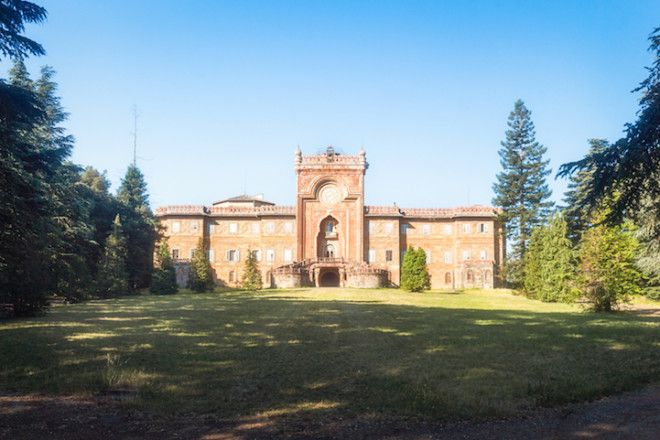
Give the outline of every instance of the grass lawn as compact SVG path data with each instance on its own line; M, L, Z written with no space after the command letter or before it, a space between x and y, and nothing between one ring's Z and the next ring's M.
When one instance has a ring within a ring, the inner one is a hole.
M575 306L542 303L496 291L472 291L464 293L407 293L396 290L304 289L254 293L230 292L207 294L185 293L167 297L139 296L56 307L44 317L0 322L0 391L57 394L99 393L116 390L134 391L126 405L163 413L211 413L228 419L262 414L278 418L410 417L446 420L505 415L536 407L585 400L638 387L660 380L660 318L636 313L600 314L585 313Z

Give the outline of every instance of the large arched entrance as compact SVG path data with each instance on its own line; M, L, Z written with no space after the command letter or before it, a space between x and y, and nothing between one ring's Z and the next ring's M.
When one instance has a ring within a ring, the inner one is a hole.
M337 269L325 269L320 273L319 278L319 287L340 287L340 282L339 273Z

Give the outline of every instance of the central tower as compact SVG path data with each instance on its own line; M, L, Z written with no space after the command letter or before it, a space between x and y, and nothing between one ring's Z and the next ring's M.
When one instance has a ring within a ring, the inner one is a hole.
M364 262L364 176L367 168L366 155L363 149L356 155L343 155L336 152L330 145L323 154L311 155L303 155L299 148L295 153L294 163L297 176L296 221L297 225L297 260L316 259L341 259L357 262Z

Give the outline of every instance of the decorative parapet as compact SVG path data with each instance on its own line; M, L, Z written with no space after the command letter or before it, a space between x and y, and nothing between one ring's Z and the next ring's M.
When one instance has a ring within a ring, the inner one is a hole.
M201 205L172 205L157 208L155 213L158 218L171 215L191 215L198 216L231 217L296 216L296 210L294 206L275 205L253 206L214 206L208 207ZM385 216L416 218L445 218L468 217L497 217L502 209L481 205L463 207L449 208L400 208L396 206L364 206L365 215L374 217Z
M365 206L365 215L376 216L395 216L399 217L403 215L398 207L394 206Z
M170 215L205 215L207 211L206 207L202 205L170 205L157 208L154 214L158 217Z
M291 216L295 216L295 207L291 206L280 206L275 205L271 206L245 207L225 207L215 206L208 209L209 216L216 216L220 217L225 216L229 217L236 216L254 216L258 217L263 216L274 216L278 215Z
M501 209L483 205L475 205L473 206L450 208L401 208L394 206L365 206L365 214L369 216L399 216L411 218L446 218L469 217L498 217Z
M295 216L295 207L291 206L260 206L254 207L250 206L246 207L234 206L217 206L207 207L200 205L173 205L156 208L156 217L162 217L172 215L197 215L219 217L250 217L273 216Z
M328 147L324 153L313 155L303 155L299 148L297 149L294 156L294 167L296 171L303 169L318 169L336 165L346 169L364 169L368 168L365 151L361 150L357 155L347 155L336 153L333 147Z

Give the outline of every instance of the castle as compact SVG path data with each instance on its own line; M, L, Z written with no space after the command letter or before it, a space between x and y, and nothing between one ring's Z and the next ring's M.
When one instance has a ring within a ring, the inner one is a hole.
M239 196L216 202L209 206L182 205L161 207L156 210L156 216L166 236L176 265L178 282L185 285L189 262L200 238L204 240L217 283L237 287L240 283L246 252L254 252L266 287L332 286L353 287L395 286L399 284L403 258L408 246L420 247L425 250L433 288L493 287L504 258L504 233L495 208L480 205L445 209L429 208L402 208L395 206L364 206L364 179L368 165L364 149L356 155L342 155L329 146L322 154L303 155L299 148L295 153L294 163L297 180L296 206L278 206L258 196Z

